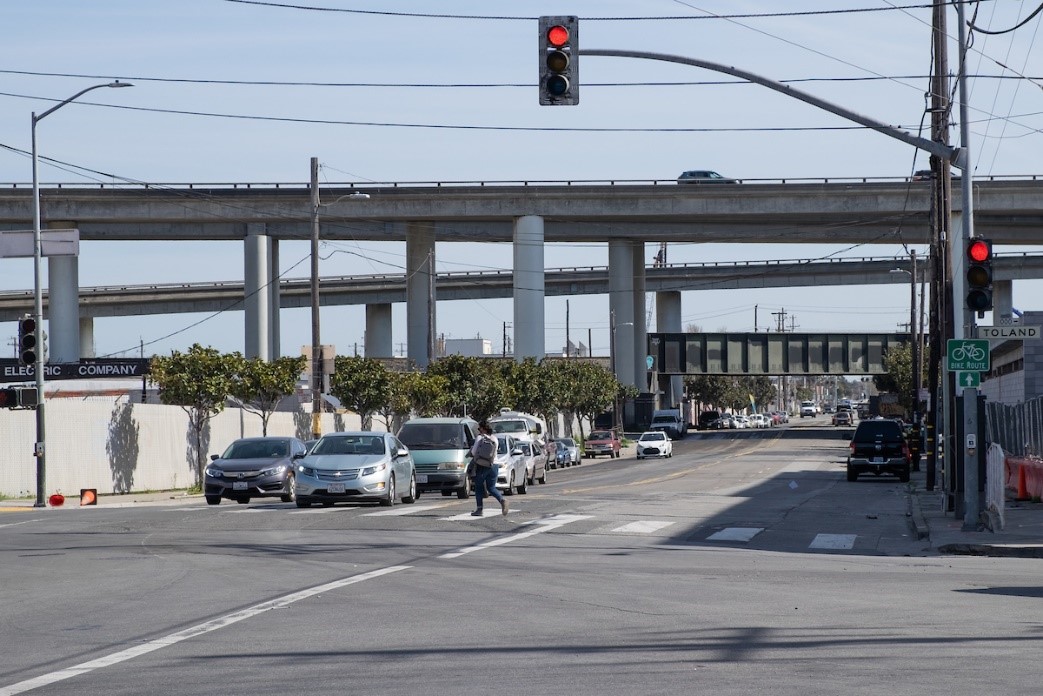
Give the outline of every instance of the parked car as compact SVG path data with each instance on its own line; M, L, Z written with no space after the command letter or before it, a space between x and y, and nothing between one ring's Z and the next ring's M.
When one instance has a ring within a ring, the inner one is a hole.
M398 438L409 450L416 467L418 491L439 491L444 496L450 496L455 492L460 499L466 499L472 494L471 479L466 474L471 448L478 434L476 420L466 418L415 418L406 422L399 431Z
M711 423L711 429L721 430L722 429L735 429L738 427L734 417L732 414L724 414L718 419Z
M527 490L526 461L520 446L521 442L511 435L505 433L495 434L498 441L496 457L494 463L498 468L496 486L508 495L512 495L516 491L520 494L525 494Z
M640 460L649 457L672 457L672 440L664 431L645 431L639 438L636 444L636 458Z
M833 414L832 421L833 426L848 426L852 425L851 412L842 410Z
M721 412L708 410L699 414L696 425L697 430L720 429L722 428L717 422L721 420L722 416Z
M419 496L415 463L408 448L390 433L358 431L329 433L320 438L309 454L297 462L297 507L307 508L314 503L330 506L338 502L352 502L361 500L376 501L385 506L394 506L400 498L404 503L413 503Z
M731 184L740 183L735 179L725 177L715 171L709 170L689 170L681 173L678 179L678 184L699 184L710 183Z
M586 439L584 445L584 457L595 457L602 454L607 455L611 458L620 458L621 443L615 432L610 430L595 430L590 433Z
M748 419L750 427L762 429L770 427L770 421L762 414L756 413L749 416Z
M294 501L296 482L294 468L296 462L305 455L306 447L302 440L292 437L253 437L238 439L231 443L221 455L211 454L211 463L204 469L204 498L209 505L219 505L222 499L229 499L245 505L253 497L278 497L284 502Z
M744 415L739 414L735 414L731 417L734 423L734 428L739 429L746 429L750 427L750 423L748 418Z
M650 430L660 430L666 433L672 439L682 439L687 433L687 423L681 416L681 411L678 409L655 410L649 429Z
M872 473L878 475L888 473L896 475L901 482L909 482L911 468L910 453L901 426L894 420L879 418L860 422L853 433L849 446L850 452L847 460L846 471L848 481L856 481L861 473Z
M539 443L522 440L517 443L517 448L521 450L521 456L523 460L527 485L534 485L537 481L544 485L547 481L548 457L546 447Z
M564 437L556 439L556 442L561 443L566 449L568 457L568 462L565 466L577 465L581 464L580 449L579 445L574 438L568 437Z
M571 456L567 447L561 440L552 440L547 443L546 448L548 460L546 468L550 469L565 468L571 465Z

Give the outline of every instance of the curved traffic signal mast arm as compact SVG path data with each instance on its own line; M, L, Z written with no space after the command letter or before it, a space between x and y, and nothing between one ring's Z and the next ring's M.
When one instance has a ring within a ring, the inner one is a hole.
M964 160L961 149L917 136L799 90L738 68L702 60L673 55L639 51L604 49L580 49L578 54L587 56L624 57L663 61L689 65L727 74L764 86L781 93L795 98L918 148L949 162L961 169Z

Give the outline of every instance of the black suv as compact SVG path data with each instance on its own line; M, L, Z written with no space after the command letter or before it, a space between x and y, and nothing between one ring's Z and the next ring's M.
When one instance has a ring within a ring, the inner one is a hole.
M861 421L852 435L850 443L850 453L847 460L847 481L856 481L859 473L872 473L878 475L885 473L895 474L902 482L910 481L910 461L909 450L900 424L892 420L879 419Z

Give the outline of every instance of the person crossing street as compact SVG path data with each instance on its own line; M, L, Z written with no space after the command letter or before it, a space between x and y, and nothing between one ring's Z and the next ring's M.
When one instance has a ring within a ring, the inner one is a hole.
M483 499L487 494L499 501L502 515L507 516L509 505L506 499L496 487L497 473L498 468L495 462L499 442L492 432L488 422L483 419L479 424L479 434L470 451L474 468L474 486L476 502L476 510L470 515L480 517L483 513Z

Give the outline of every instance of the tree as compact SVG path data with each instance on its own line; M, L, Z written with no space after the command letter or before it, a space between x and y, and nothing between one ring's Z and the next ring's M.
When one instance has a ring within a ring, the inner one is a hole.
M727 407L728 395L732 386L732 378L719 375L699 375L701 376L690 377L685 379L686 390L690 398L700 402L722 408Z
M271 362L258 358L240 360L237 366L231 393L241 404L244 409L259 416L262 422L262 435L267 436L268 421L282 399L293 392L299 379L307 364L307 357L283 357Z
M619 390L619 383L610 371L593 362L576 360L563 361L562 370L564 381L561 397L561 406L568 411L579 416L580 440L584 439L582 417L586 416L592 425L597 416L613 404Z
M913 382L912 349L911 344L901 344L891 348L883 355L883 363L887 373L873 377L874 384L879 392L896 394L900 404L911 414L913 410L912 394ZM921 374L921 385L927 382L926 375Z
M453 415L456 411L461 415L469 415L477 420L483 420L496 414L510 395L502 370L493 361L458 355L451 355L439 359L429 365L426 372L430 375L437 375L446 379L448 400L444 411L444 415Z
M385 366L380 360L358 356L337 356L334 361L334 372L331 382L330 391L344 406L358 414L362 420L363 429L371 426L371 414L390 401L392 376Z
M233 387L234 376L243 356L239 354L223 355L213 348L193 344L186 354L173 350L170 356L154 356L150 365L150 379L159 386L161 401L165 404L178 405L188 414L193 437L196 486L202 485L206 448L203 441L203 432L211 418L222 411Z

